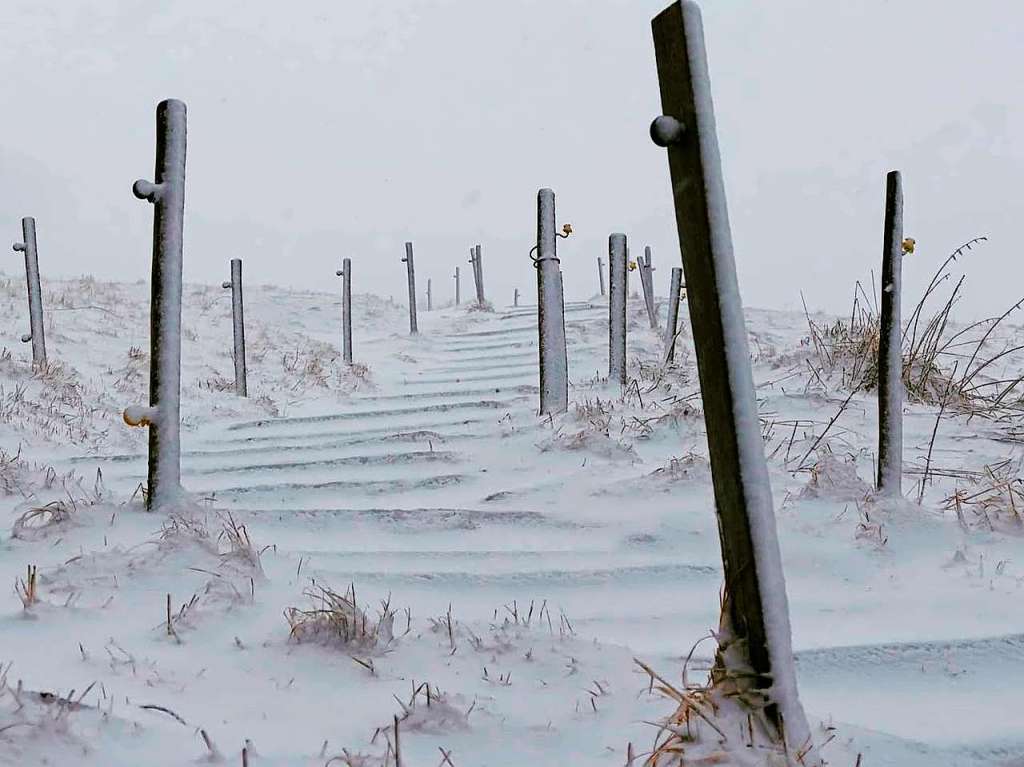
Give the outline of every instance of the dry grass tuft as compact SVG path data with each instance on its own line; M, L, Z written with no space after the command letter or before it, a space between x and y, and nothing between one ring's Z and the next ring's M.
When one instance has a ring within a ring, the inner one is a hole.
M312 604L311 608L288 607L285 611L285 617L290 627L289 638L299 642L308 641L367 652L386 650L393 640L395 611L390 607L390 599L381 602L381 608L377 618L373 619L357 604L354 583L341 595L328 587L314 583L304 594Z
M1019 532L1024 531L1024 480L1021 476L1021 462L1007 460L998 464L987 466L980 472L968 476L969 488L958 488L944 500L945 509L954 511L962 527Z

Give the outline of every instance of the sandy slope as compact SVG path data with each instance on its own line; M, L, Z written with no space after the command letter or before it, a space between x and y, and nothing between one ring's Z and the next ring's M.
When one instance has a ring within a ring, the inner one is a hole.
M22 679L21 710L12 692L0 698L0 763L181 765L206 760L203 728L227 763L236 763L248 737L253 765L322 765L344 749L383 757L394 716L416 701L400 728L403 765L436 765L450 749L454 765L624 764L627 743L646 750L669 703L648 693L634 655L678 680L683 656L716 624L721 571L703 433L688 341L667 373L656 364L661 342L647 327L640 301L630 302L630 362L639 386L626 395L605 383L607 316L601 300L571 304L566 317L574 407L561 419L536 418L535 316L530 308L484 313L450 309L420 315L421 336L405 337L404 309L369 296L356 299L355 357L367 367L348 371L337 358L339 306L334 296L248 286L249 402L230 394L230 301L221 289L190 286L185 308L183 473L197 506L172 517L144 513L136 489L145 476L144 434L121 425L118 410L146 398L147 288L82 280L47 285L48 341L58 368L33 378L22 345L0 362L3 530L0 534L0 581L12 584L28 564L38 565L40 602L26 611L13 593L0 606L0 658L12 689ZM921 503L881 504L869 499L875 411L871 398L856 396L815 452L802 460L847 395L821 388L803 365L805 322L801 316L753 310L748 316L791 603L802 696L812 720L838 727L824 754L831 764L896 765L1024 764L1021 538L1011 530L963 529L941 503L964 479L939 477ZM342 593L352 583L372 621L380 600L391 599L396 638L385 647L342 647L290 640L285 608L311 606L303 592L324 584ZM950 418L939 431L932 462L944 468L977 470L1012 453L999 426ZM908 469L924 461L935 411L913 406L905 419ZM11 536L18 515L54 500L72 510L65 521ZM0 285L0 317L14 339L24 316L21 282ZM220 535L229 514L251 536L258 559ZM691 678L699 679L712 647L705 641L691 660ZM32 696L34 690L77 698L95 682L76 706ZM167 593L173 604L172 637L166 626Z

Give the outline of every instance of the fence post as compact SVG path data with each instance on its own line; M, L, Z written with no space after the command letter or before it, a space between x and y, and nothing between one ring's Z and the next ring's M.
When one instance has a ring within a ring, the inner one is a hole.
M413 250L413 242L405 242L406 255L402 260L407 266L407 272L409 303L410 334L414 335L418 333L416 304L416 295Z
M223 283L222 287L232 291L233 343L233 355L236 393L243 397L247 397L247 383L245 349L242 279L242 260L237 258L230 261L231 277L230 281Z
M651 247L645 246L645 256L638 260L638 264L644 297L645 304L649 319L650 324L652 329L657 329L657 316L654 297L653 279L651 261Z
M519 295L519 289L515 287L514 292L514 307L518 307Z
M427 310L428 312L432 311L432 279L428 277L426 294L427 300Z
M454 281L455 279L455 306L459 306L461 297L460 294L460 271L458 265L455 268Z
M335 275L343 277L342 306L343 334L343 361L347 364L352 364L353 360L352 351L351 293L351 259L346 257L343 261L343 269L337 271Z
M32 216L22 218L23 242L13 244L13 249L17 252L24 252L30 324L30 332L20 339L24 342L32 341L33 366L46 365L46 356L41 289L39 272L35 220Z
M799 750L806 766L820 765L797 691L787 597L767 467L759 421L742 304L740 299L720 160L700 8L693 0L678 0L654 17L652 27L663 114L652 122L650 133L655 144L666 147L703 405L725 578L725 600L721 629L742 655L734 660L746 672L734 680L739 693L764 697L766 723L792 752ZM733 669L721 667L730 661L722 656L714 679Z
M901 302L903 226L903 200L901 175L898 170L887 173L881 282L880 333L878 356L878 391L879 437L877 480L877 490L895 496L901 495L902 465L902 408L903 404Z
M484 281L482 267L482 257L481 244L475 245L475 270L476 278L477 300L482 307L485 303L485 298Z
M668 315L665 340L665 359L666 363L674 361L674 352L677 332L682 276L682 269L678 267L672 267L670 289L667 310Z
M137 180L132 187L134 195L153 204L154 212L150 326L150 394L148 407L135 406L125 409L124 418L129 425L149 426L148 481L147 508L151 510L173 502L180 496L180 389L183 233L187 120L186 104L169 98L158 105L156 115L156 153L154 181Z
M625 385L626 381L626 318L627 298L626 294L627 284L627 239L625 234L611 234L609 240L609 380Z
M600 294L603 298L606 294L603 259L598 255L597 260L599 278Z
M564 320L564 307L560 263L557 254L555 220L555 195L551 189L544 188L537 192L537 259L534 265L537 269L540 397L540 415L563 413L567 410L568 393L567 357Z

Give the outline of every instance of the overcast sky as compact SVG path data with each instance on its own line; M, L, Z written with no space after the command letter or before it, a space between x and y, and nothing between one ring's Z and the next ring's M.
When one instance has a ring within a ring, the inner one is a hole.
M536 279L526 255L535 238L535 191L548 185L556 191L559 222L571 221L577 233L559 245L569 298L597 292L596 256L606 253L609 232L626 231L633 252L652 244L661 293L679 256L664 152L650 142L647 131L659 105L649 21L665 0L291 0L1 0L0 101L4 106L0 162L0 213L8 241L19 239L21 215L37 216L42 273L135 279L149 276L152 209L131 196L131 183L153 173L155 103L166 97L182 98L190 109L184 270L189 281L225 280L230 257L244 258L246 282L335 289L334 271L345 256L353 258L356 290L403 297L403 241L414 240L421 288L431 276L438 299L450 296L454 266L462 266L464 295L469 292L468 247L482 242L489 297L510 302L513 286L532 296ZM916 291L947 252L974 235L989 235L990 243L971 256L965 314L987 314L1024 296L1024 52L1024 4L1007 0L722 0L703 4L711 72L742 294L747 305L797 308L801 288L812 306L841 311L848 306L855 279L869 277L880 261L884 172L904 170L907 233L916 237L920 249L905 265L907 289ZM4 271L20 275L18 257L10 251Z

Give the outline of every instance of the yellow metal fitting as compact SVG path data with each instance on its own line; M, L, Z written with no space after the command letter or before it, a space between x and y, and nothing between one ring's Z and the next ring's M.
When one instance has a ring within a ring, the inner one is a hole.
M903 240L902 245L902 250L903 254L911 254L915 251L916 239L908 237Z

